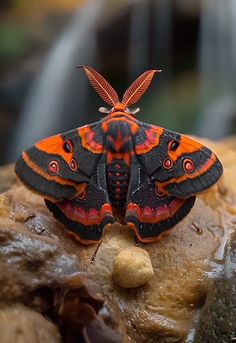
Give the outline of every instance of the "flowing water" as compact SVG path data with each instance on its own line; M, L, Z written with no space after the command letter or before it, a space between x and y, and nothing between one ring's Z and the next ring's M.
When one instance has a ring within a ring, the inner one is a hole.
M75 70L76 66L83 64L93 65L96 51L96 39L95 35L97 22L103 8L104 0L98 1L89 1L75 13L69 25L62 35L51 49L39 76L32 88L21 115L12 144L10 154L12 160L16 159L23 149L31 145L36 141L53 134L71 129L78 126L78 123L86 122L86 118L81 115L83 111L87 97L86 95L88 84L87 80L79 75L79 71Z
M203 0L201 8L199 59L200 89L200 99L201 111L197 129L197 134L215 139L221 138L232 132L232 124L236 116L236 98L235 94L236 90L236 0L230 0L225 1L219 0Z
M149 51L149 36L150 14L150 5L149 1L139 1L136 5L132 7L131 11L130 30L129 51L128 64L129 82L131 83L137 76L140 70L148 69L149 57L148 55ZM139 58L136 57L139 56Z

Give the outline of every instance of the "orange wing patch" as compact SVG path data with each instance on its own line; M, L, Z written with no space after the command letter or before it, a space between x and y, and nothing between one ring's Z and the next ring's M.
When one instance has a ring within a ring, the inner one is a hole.
M181 136L178 148L174 151L169 150L168 155L174 162L182 155L196 152L198 151L204 147L201 143L197 142L186 136Z
M90 151L95 154L102 154L103 150L103 145L95 141L94 138L95 133L94 132L89 125L86 125L78 129L78 132L81 139L81 143L83 147L84 148Z
M141 155L146 153L150 151L155 147L159 145L160 138L163 132L163 130L164 129L152 126L148 129L144 129L144 133L146 136L146 140L141 144L136 144L135 147L135 151L137 155Z
M64 143L62 136L59 134L45 139L35 144L35 147L39 150L48 154L54 154L58 155L65 160L65 162L69 165L70 162L73 157L73 151L69 153L65 151L63 147Z

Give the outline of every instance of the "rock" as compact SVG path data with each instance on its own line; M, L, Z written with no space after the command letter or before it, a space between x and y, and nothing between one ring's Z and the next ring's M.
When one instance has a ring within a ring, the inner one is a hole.
M13 164L9 164L5 166L0 168L0 193L4 192L5 191L11 187L16 180L16 176L14 172L14 166Z
M114 263L113 273L113 277L116 283L120 286L126 288L133 288L138 287L144 284L152 278L154 274L153 268L148 254L145 250L135 246L130 247L122 250L116 257Z
M58 290L54 297L53 305L54 315L53 317L60 323L60 327L63 335L63 342L68 343L76 343L80 342L93 343L99 342L108 343L125 343L126 336L125 333L124 326L120 327L120 319L115 312L111 304L104 304L103 299L97 289L95 282L91 283L91 279L86 281L80 278L80 280L75 279L70 288L66 287ZM116 329L119 327L120 330Z
M214 283L214 287L212 287L212 292L209 292L204 306L201 312L194 343L231 343L236 342L236 281L233 277L231 278L223 278Z
M227 248L225 263L221 274L219 278L213 282L211 290L208 294L204 305L200 313L200 316L195 335L194 343L231 343L236 342L236 234L234 233Z
M193 321L203 304L204 300L212 289L211 275L219 276L215 269L215 260L219 264L224 265L225 248L231 234L235 227L236 203L236 151L230 149L222 143L204 142L218 154L224 166L224 175L219 183L199 196L191 212L186 218L160 238L157 242L139 245L149 254L155 275L142 286L130 289L117 286L113 279L114 262L119 252L125 249L133 249L135 242L133 232L123 225L116 223L106 228L104 238L96 254L93 265L91 260L97 248L96 245L86 246L82 245L71 238L64 227L54 219L45 206L43 199L26 190L21 184L17 183L8 191L0 196L0 253L1 273L0 302L4 305L17 302L24 302L27 306L36 307L41 313L45 313L64 329L63 342L74 325L73 314L77 314L76 322L81 321L79 308L73 306L82 304L88 311L86 316L92 320L83 329L76 333L77 337L96 337L95 328L99 327L103 331L100 318L107 327L106 335L110 336L108 327L114 330L123 341L127 340L126 330L130 342L139 343L170 342L184 342L193 325ZM86 281L91 282L100 291L89 291ZM57 305L53 308L52 299ZM100 296L105 302L99 302ZM61 313L59 309L68 309ZM64 297L68 293L71 297Z
M53 323L49 321L45 318L39 313L20 304L14 304L16 305L0 309L0 343L8 343L12 342L17 343L61 343L61 336L57 327Z
M67 252L69 242L64 246L62 242L53 232L54 224L43 212L39 213L37 208L40 203L30 210L24 189L16 185L12 192L0 196L0 266L1 270L0 277L0 305L5 307L20 302L38 310L56 323L60 328L64 343L83 342L86 334L87 342L92 342L89 337L96 334L102 330L105 343L110 342L104 337L116 337L112 342L121 343L126 336L124 326L120 325L119 313L114 311L111 306L106 303L98 284L91 279L77 255L73 253L74 242L71 246L71 254ZM99 313L100 309L105 311L109 320L105 321ZM39 342L30 335L24 338L26 342ZM29 193L28 201L42 200ZM15 202L13 197L21 197L21 202ZM19 325L25 325L23 321L19 321ZM5 342L13 342L12 339ZM26 329L22 328L22 333Z

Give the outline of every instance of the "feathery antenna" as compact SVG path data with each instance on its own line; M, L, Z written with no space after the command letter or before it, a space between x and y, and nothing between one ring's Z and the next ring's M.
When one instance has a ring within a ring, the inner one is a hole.
M153 77L156 72L161 72L161 70L149 70L140 75L130 86L125 92L122 100L122 104L124 104L126 108L127 107L136 103L141 97L145 92L149 86L151 81L152 81Z
M116 105L115 104L119 103L119 98L117 93L110 84L106 81L104 77L100 75L97 71L92 68L87 66L81 65L82 66L78 66L78 68L83 68L91 84L95 90L106 103L114 107Z

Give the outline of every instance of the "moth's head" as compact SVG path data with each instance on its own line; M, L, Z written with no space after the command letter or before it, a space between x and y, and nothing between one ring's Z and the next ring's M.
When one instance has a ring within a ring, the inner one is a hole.
M120 113L133 116L139 112L139 108L130 109L129 106L134 104L140 99L147 89L152 81L153 77L156 72L161 72L161 70L150 70L145 72L138 77L131 85L126 91L123 96L122 101L120 101L117 92L113 88L97 71L90 67L86 66L81 66L85 72L91 84L96 91L105 102L111 106L111 108L101 107L99 108L99 112L109 115L114 115Z
M137 113L141 110L139 109L141 108L137 107L133 109L130 109L123 104L119 102L114 106L112 108L102 107L99 108L99 112L108 115L112 115L114 116L119 115L122 113L126 115L130 115L134 117L135 117L136 113Z

